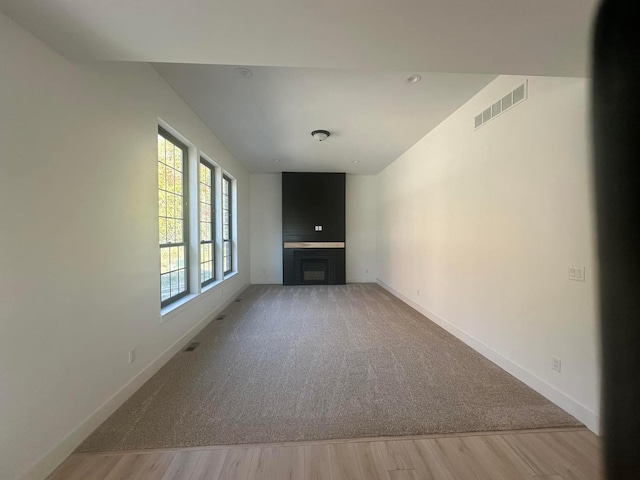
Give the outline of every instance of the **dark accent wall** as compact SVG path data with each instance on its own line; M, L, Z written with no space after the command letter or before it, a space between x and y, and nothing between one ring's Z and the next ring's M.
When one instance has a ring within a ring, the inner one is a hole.
M342 173L294 173L284 172L282 176L282 212L283 242L345 241L345 189L346 175ZM313 229L316 225L321 225L323 229L318 232Z
M346 175L342 173L298 173L284 172L282 176L282 210L283 242L345 242L345 195ZM308 283L303 280L300 269L302 259L308 258L325 259L329 264L326 284L346 284L345 249L297 249L283 247L283 284L288 285L298 285ZM322 226L322 231L316 231L315 226Z

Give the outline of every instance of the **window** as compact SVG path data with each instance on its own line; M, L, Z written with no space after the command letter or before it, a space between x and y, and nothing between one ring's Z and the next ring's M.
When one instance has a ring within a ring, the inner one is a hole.
M187 186L185 162L187 158L187 147L160 127L158 133L158 179L159 201L159 238L161 265L161 306L163 307L184 296L188 293L188 231L186 210Z
M214 227L215 223L214 206L214 169L201 159L199 167L199 192L200 214L200 261L201 283L202 286L209 284L215 280L215 264L214 245L215 231Z
M232 255L232 240L233 236L232 227L232 205L231 198L232 180L224 174L222 182L222 208L223 230L222 240L223 242L223 271L225 275L232 271L233 258Z

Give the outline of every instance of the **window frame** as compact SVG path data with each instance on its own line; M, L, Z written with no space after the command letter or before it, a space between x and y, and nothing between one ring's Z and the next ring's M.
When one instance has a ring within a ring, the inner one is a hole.
M190 231L189 222L189 150L188 146L165 129L158 125L158 135L167 140L182 151L182 219L183 225L182 234L182 242L177 243L159 243L160 257L160 282L161 308L167 307L182 298L188 295L190 291L190 261L189 254L190 246L189 231ZM184 247L184 290L162 301L162 250L170 247ZM158 236L160 233L160 209L158 212ZM157 186L158 196L158 202L160 202L160 185L158 180ZM160 163L160 157L157 160L158 168Z
M223 275L226 276L234 271L233 266L234 257L233 252L234 235L233 226L233 179L225 173L223 173L222 177L221 198L222 232L222 261ZM224 270L225 257L224 252L224 248L225 242L228 242L229 262L229 270ZM224 186L225 180L228 184L227 193L227 209L224 208ZM225 220L228 216L228 238L225 238L224 233ZM227 211L225 216L225 210Z
M217 188L216 187L216 167L204 157L200 156L198 167L198 204L199 208L198 213L199 252L200 278L200 286L204 287L216 281L217 277L217 267L216 256L217 252L216 231L216 220L217 216L216 201ZM210 240L202 240L202 223L204 223L201 218L203 203L200 193L200 185L202 185L200 177L200 167L208 168L210 175L210 202L209 206L211 210L209 223L211 231ZM202 282L202 267L203 263L202 258L202 244L211 244L211 265L212 277Z

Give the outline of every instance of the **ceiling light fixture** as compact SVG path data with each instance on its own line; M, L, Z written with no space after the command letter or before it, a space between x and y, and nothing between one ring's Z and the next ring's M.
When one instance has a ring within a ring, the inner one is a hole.
M326 130L315 130L311 132L312 137L316 140L321 142L325 140L330 136L330 132Z
M411 85L420 82L422 78L421 75L417 74L413 74L405 78L404 82Z
M276 159L278 158L274 159L273 158L273 162L280 162L280 159Z
M358 160L353 160L350 162L355 164L356 163L360 163L360 161Z

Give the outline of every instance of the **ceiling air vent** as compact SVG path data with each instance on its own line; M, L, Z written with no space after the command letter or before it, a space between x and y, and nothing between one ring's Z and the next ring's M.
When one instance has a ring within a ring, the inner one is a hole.
M491 109L490 107L485 110L482 112L483 123L485 123L491 119Z
M501 113L502 111L501 101L500 100L498 101L492 105L491 110L492 108L492 117L494 117Z
M527 81L516 88L474 117L474 128L477 129L489 121L505 112L507 110L526 99L528 96L528 81Z
M512 94L512 92L511 92L507 95L501 100L502 104L502 109L503 111L509 108L513 105Z
M513 103L515 104L522 100L524 100L525 96L525 86L524 84L514 90L513 93Z

